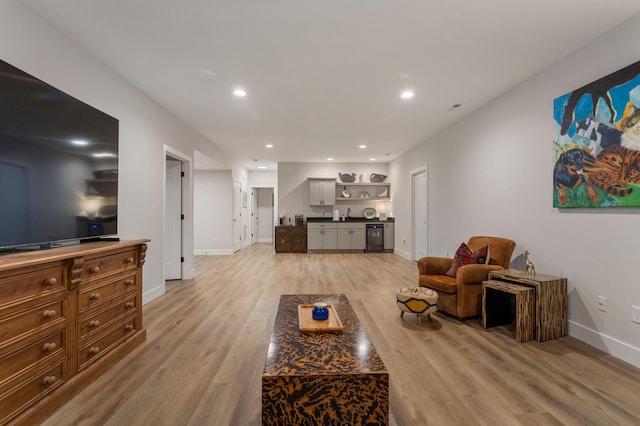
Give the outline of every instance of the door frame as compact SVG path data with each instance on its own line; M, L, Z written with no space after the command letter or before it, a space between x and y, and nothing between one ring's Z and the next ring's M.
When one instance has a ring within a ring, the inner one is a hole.
M412 237L411 252L411 261L417 261L416 250L416 235L417 231L416 226L416 195L415 180L418 175L425 173L427 180L427 191L428 189L428 165L423 166L410 171L411 193L411 233ZM425 248L428 253L428 238L425 244ZM428 208L426 213L427 217L427 227L428 225ZM428 197L428 193L424 195Z
M191 279L195 276L193 256L193 161L192 157L177 150L167 145L163 145L163 175L162 179L163 183L162 198L162 223L164 227L167 214L166 209L166 175L167 157L181 162L183 175L181 193L182 201L182 213L184 217L182 224L181 248L183 260L181 267L181 271L182 279ZM161 247L162 247L162 258L164 263L164 230L163 228ZM164 285L165 279L163 267L162 276L162 282Z
M243 242L242 237L242 190L243 192L242 183L238 180L233 178L232 207L232 251L234 253L242 249Z

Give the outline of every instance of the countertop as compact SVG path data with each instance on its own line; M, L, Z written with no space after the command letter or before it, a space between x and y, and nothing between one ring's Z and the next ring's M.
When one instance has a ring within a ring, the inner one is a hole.
M378 218L368 219L364 217L350 217L346 219L346 222L377 222L375 223L382 222L394 222L394 218L389 218L385 221ZM305 218L307 222L328 222L332 221L332 216L327 216L325 217L307 217ZM338 222L343 222L341 221L335 221Z

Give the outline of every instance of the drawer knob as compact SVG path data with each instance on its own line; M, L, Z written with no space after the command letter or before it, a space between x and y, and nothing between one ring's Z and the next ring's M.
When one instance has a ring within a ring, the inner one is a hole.
M89 326L93 328L98 327L100 325L100 321L98 320L92 320L91 322L90 320Z
M52 385L56 381L56 377L54 376L45 376L43 380L43 384L46 386Z
M95 355L95 354L99 353L100 349L97 347L91 347L89 350L89 354L91 355Z
M132 302L127 302L125 305L126 308L129 309L127 308L132 308L134 307L134 303Z
M125 285L128 286L129 286L133 285L134 281L133 279L129 279L125 281Z
M130 257L126 259L126 263L129 264L133 264L134 262L134 258L132 257Z
M92 293L90 296L90 300L98 300L100 296L100 294L98 293Z
M100 271L100 267L98 266L94 266L89 269L89 272L92 274L96 274Z
M128 331L132 331L134 328L134 326L130 324L127 324L125 327L125 329L128 333Z
M55 286L57 283L57 279L54 277L49 277L51 278L46 278L43 282L44 286L50 287L51 286Z
M43 351L46 352L52 351L56 349L56 344L54 343L45 343L43 347Z
M56 311L54 310L45 310L43 313L43 318L47 319L55 317L56 313Z

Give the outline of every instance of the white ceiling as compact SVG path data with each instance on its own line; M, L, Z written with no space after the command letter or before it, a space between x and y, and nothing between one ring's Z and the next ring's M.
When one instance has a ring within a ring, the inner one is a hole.
M322 162L333 156L336 162L365 162L372 158L386 163L640 11L639 0L196 0L23 0L29 7L208 139L253 170L262 163L274 170L277 162ZM405 89L415 90L415 98L403 101L398 95ZM231 92L241 85L249 95L237 99ZM463 106L455 111L448 111L456 102Z

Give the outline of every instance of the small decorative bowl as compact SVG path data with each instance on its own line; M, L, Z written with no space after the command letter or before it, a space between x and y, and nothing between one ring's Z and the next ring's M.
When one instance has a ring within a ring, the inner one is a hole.
M328 320L329 313L328 311L327 304L323 302L318 302L314 303L314 308L312 311L312 318L315 320L319 321Z

